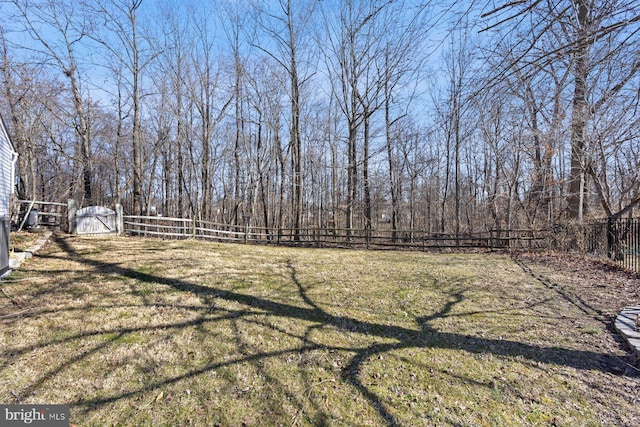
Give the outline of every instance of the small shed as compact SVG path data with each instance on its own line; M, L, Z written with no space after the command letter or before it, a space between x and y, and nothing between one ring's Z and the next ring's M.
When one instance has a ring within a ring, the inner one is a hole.
M10 247L9 243L10 227L10 202L11 196L14 190L15 176L15 167L17 158L17 154L9 137L4 121L0 115L0 276L4 275L9 269L9 251Z

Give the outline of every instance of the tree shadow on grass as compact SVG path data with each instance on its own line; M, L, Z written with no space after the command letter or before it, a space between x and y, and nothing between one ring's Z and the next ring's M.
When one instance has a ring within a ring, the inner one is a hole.
M306 306L302 307L228 290L205 286L183 280L169 279L160 275L137 271L114 263L90 259L74 251L65 238L57 237L56 241L69 257L90 267L97 272L106 272L150 284L167 286L180 291L189 292L204 299L218 298L243 305L246 309L227 314L228 316L267 315L313 323L304 336L294 336L303 342L303 346L268 352L254 348L238 357L220 362L210 363L182 374L148 383L138 388L110 396L78 400L70 405L83 406L87 410L130 397L212 371L222 367L243 363L256 363L259 370L261 361L270 358L291 354L302 354L318 350L344 351L354 354L341 369L341 377L364 397L388 426L401 425L394 412L362 379L362 369L369 360L385 353L401 349L438 349L461 350L473 354L490 354L503 357L518 357L528 361L574 368L578 370L595 370L614 373L609 368L620 363L614 357L602 353L565 348L540 346L506 339L493 339L448 332L439 331L431 325L435 320L451 316L452 309L464 300L463 292L454 293L449 301L435 314L416 318L416 329L359 320L348 316L337 316L321 308L308 294L291 262L286 263L290 276ZM314 342L309 337L311 329L329 327L344 332L365 332L370 337L382 341L363 347L332 346ZM89 351L72 358L63 365L46 373L40 380L30 386L27 391L35 389L47 379L72 364L102 348L98 346ZM168 329L192 326L200 322L213 322L224 317L172 323L155 327ZM121 328L112 332L123 334L142 328ZM243 347L241 333L236 331L236 342ZM304 407L304 397L298 397L297 406ZM64 339L73 340L86 335L82 334ZM270 381L277 382L278 378L269 377Z

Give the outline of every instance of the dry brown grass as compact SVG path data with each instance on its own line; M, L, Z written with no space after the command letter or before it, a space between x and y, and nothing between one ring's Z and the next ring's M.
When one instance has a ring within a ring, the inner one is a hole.
M640 419L638 376L626 363L626 350L611 333L611 318L624 300L605 297L623 285L638 289L638 280L617 272L594 269L615 282L610 288L578 279L580 271L533 257L512 258L496 254L437 254L305 249L120 238L112 239L59 237L0 286L8 297L0 296L0 403L70 403L72 420L77 426L138 425L170 426L359 425L467 425L471 426L554 425L637 425Z
M12 232L10 236L10 249L14 251L23 251L28 249L42 236L41 233L32 232L26 231L21 231L19 232Z

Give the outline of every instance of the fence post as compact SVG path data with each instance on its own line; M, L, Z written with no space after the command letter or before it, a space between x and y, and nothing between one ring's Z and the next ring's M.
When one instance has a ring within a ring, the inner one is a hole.
M78 207L77 202L73 199L68 199L68 225L69 233L75 235L77 231L76 226L76 219Z
M116 217L116 223L117 235L122 235L124 231L123 209L123 208L121 204L117 204L115 205Z
M625 261L625 257L622 245L623 240L626 238L623 233L623 225L621 224L622 218L609 217L608 222L607 230L608 250L609 258L616 262Z
M614 260L614 254L615 252L613 246L613 221L614 221L612 217L609 217L607 223L607 250L608 258Z

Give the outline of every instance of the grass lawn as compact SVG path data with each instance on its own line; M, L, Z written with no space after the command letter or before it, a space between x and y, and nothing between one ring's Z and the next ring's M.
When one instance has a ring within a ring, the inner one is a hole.
M502 254L439 254L291 248L126 238L86 238L58 236L0 285L0 403L55 403L71 405L71 421L78 426L302 426L306 425L365 426L404 425L408 426L633 425L640 423L640 378L611 328L612 316L626 304L639 303L640 279L580 261L532 256L515 259Z
M11 232L10 237L10 250L15 251L22 251L26 250L32 246L42 235L39 233L34 233L27 231L22 231L18 232Z

